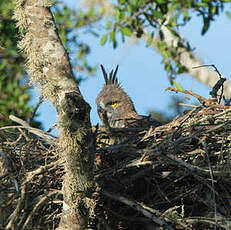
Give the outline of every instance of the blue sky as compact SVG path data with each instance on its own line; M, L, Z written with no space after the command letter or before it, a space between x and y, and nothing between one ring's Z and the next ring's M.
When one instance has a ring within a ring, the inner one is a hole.
M164 90L170 85L167 76L161 63L161 56L149 47L145 47L145 43L141 40L135 46L128 43L121 44L117 49L113 49L111 44L108 43L101 47L99 43L99 38L95 38L89 35L84 35L83 39L88 42L92 49L89 59L90 64L103 64L108 72L119 63L118 77L123 87L134 102L136 109L139 114L148 114L148 111L153 110L168 112L168 105L173 94ZM196 54L207 64L215 64L221 73L229 80L231 80L230 74L231 74L230 54L231 48L231 22L224 13L216 19L211 25L207 33L201 37L201 30L203 23L201 18L195 16L187 25L180 29L182 35L190 42L192 46L196 48ZM95 102L97 95L103 86L103 78L100 69L98 69L95 76L90 77L80 85L80 90L85 99L91 105L91 120L92 124L100 123L97 113ZM184 89L189 89L205 97L209 97L209 89L188 75L181 75L177 79ZM42 121L45 131L57 121L55 109L47 101L39 107L39 120ZM33 92L31 104L35 104L38 100L38 94ZM78 7L75 0L68 0L68 4L72 6ZM186 103L192 103L191 100ZM231 10L230 7L226 9Z

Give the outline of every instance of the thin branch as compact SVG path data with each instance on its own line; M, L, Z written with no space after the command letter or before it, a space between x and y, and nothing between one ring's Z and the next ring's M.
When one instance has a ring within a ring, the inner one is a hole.
M213 197L214 213L214 218L216 223L214 227L214 230L216 230L217 222L217 214L216 199L216 192L214 182L214 174L211 166L208 150L206 143L202 140L198 140L200 141L201 141L201 142L204 147L207 159L209 169L211 180L212 193Z
M57 137L47 132L45 132L39 129L31 127L27 122L13 115L10 115L9 118L10 119L15 122L20 124L23 126L16 126L16 127L20 128L24 128L28 130L30 132L40 137L46 141L50 143L51 143L54 141L46 136L50 136L54 138L58 138ZM10 128L10 125L9 127L6 127L0 128L1 131L1 129ZM11 126L14 127L15 127L15 126Z
M166 230L167 229L173 230L173 228L169 226L166 222L158 218L153 214L149 211L147 210L139 204L120 195L113 194L105 191L102 191L102 194L110 198L118 201L124 204L125 204L131 208L132 208L141 213L145 216L150 219L157 224L161 226L164 226Z
M163 155L166 159L170 159L171 161L175 162L174 165L178 166L182 166L187 169L192 173L198 173L199 175L203 175L210 176L211 174L210 170L204 169L199 167L185 162L181 159L180 159L175 156L171 154L167 154L169 155ZM223 176L227 175L228 176L231 172L231 171L213 171L213 175L216 176Z
M14 222L15 224L18 219L20 215L19 214L21 210L23 207L26 197L26 185L25 185L23 186L22 186L20 199L18 200L17 205L12 214L10 215L8 224L7 224L5 229L7 230L10 229L8 230L12 229L16 229L14 227Z
M37 111L39 107L42 103L43 101L43 97L41 96L40 95L39 100L37 104L34 108L33 112L29 120L29 124L31 124L31 123L35 117Z
M220 88L221 88L221 93L219 97L218 103L220 104L223 96L224 88L224 83L226 80L226 78L223 78L221 74L218 70L216 66L213 64L209 64L211 65L202 65L194 67L192 68L194 69L204 67L213 67L219 76L220 79L219 79L213 87L211 91L209 93L212 97L213 98L217 98L218 95L217 94Z
M41 207L42 206L46 204L51 197L58 194L62 194L62 192L58 190L53 190L55 191L51 191L47 194L43 195L43 197L35 204L33 209L30 213L23 225L21 229L21 230L28 229L28 226L27 226L31 220L33 216Z
M211 106L209 105L214 104L214 100L212 99L206 99L199 95L189 90L179 90L175 88L169 87L165 90L168 91L172 91L177 93L179 92L189 95L191 95L199 100L200 102L201 103L206 106Z
M222 224L224 223L228 220L224 218L218 219L218 223L215 222L214 219L210 218L202 217L195 217L193 218L185 218L185 222L190 223L188 224L200 223L204 223L208 224L213 225L217 224L217 226L226 230L230 230L230 226L227 224Z

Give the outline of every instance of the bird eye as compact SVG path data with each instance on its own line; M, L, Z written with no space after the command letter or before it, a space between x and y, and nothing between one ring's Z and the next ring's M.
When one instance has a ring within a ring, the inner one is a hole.
M112 102L111 106L114 108L117 106L117 102Z

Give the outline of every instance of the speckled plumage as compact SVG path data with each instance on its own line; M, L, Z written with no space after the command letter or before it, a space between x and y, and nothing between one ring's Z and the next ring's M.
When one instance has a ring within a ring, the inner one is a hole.
M112 128L124 128L133 127L146 128L152 126L158 126L161 124L150 117L138 115L136 111L133 103L131 99L122 88L118 82L116 75L118 70L118 65L116 68L115 72L112 70L108 76L102 64L101 67L105 81L103 88L98 95L96 101L99 116L103 124Z

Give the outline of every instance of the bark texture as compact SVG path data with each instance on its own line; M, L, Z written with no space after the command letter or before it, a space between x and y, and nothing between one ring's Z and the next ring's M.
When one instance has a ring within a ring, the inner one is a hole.
M26 53L27 59L27 70L30 76L31 83L38 85L44 98L49 99L56 108L58 112L60 139L59 137L60 150L65 161L65 176L63 186L63 193L64 199L62 216L59 229L85 229L89 221L94 215L94 202L91 196L94 189L93 176L93 146L90 119L89 117L90 107L84 100L74 79L67 53L64 48L58 35L53 17L50 8L51 4L49 0L17 0L14 17L17 21L17 24L21 31L22 39L19 45L22 50Z

